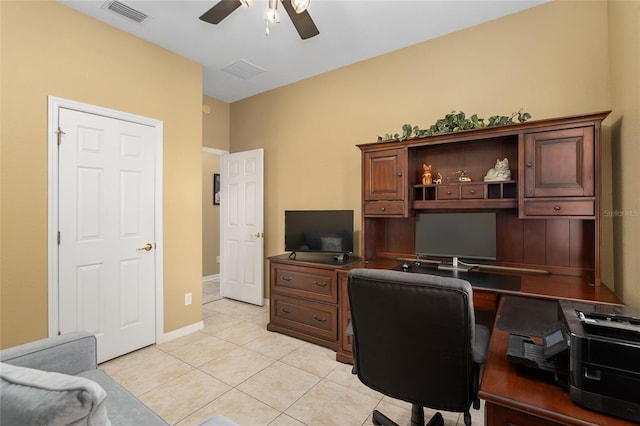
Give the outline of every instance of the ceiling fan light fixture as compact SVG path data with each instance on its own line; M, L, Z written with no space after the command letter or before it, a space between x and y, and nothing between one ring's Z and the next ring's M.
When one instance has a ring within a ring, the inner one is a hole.
M266 24L266 34L269 35L270 31L270 25L280 21L278 5L281 2L286 13L291 20L298 34L302 40L317 36L319 32L307 9L311 0L268 0L268 6L264 13L264 20ZM234 11L242 6L246 8L251 7L255 2L255 0L219 0L216 4L199 17L200 20L211 24L218 24Z
M291 0L291 4L297 14L303 13L308 7L310 2L310 0Z
M279 14L277 10L277 6L278 4L277 0L269 0L269 4L268 7L265 11L264 16L264 20L268 22L269 23L276 23L280 22L279 18Z
M264 20L271 23L278 23L279 21L279 15L277 10L275 9L267 8L264 15Z

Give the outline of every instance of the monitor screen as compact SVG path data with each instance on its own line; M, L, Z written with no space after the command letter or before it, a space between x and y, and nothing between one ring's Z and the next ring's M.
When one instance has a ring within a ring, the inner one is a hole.
M496 215L492 212L468 213L433 213L416 215L416 231L415 248L416 254L423 256L454 257L492 260L496 260Z
M353 219L354 215L353 210L286 210L285 215L285 251L300 252L352 253L354 249L353 244Z

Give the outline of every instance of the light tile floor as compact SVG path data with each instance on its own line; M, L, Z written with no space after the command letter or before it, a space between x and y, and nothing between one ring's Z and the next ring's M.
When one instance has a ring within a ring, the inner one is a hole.
M269 314L268 306L261 307L221 298L215 282L207 282L203 291L203 307L204 329L166 343L150 346L99 365L109 374L171 424L184 425L197 425L215 415L223 415L241 425L251 426L340 425L371 425L371 411L378 409L401 425L410 425L410 404L387 397L364 386L351 372L351 366L336 362L334 351L293 338L266 330ZM442 413L447 426L464 425L461 413ZM471 411L474 425L483 425L483 409ZM425 408L425 417L432 412Z

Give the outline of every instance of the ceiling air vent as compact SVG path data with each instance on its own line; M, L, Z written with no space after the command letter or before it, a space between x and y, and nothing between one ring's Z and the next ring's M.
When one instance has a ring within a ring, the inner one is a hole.
M148 17L148 15L129 6L121 2L116 0L117 1L107 1L105 4L105 8L119 14L124 17L134 21L138 23L143 23Z
M257 66L246 61L241 59L222 69L224 71L241 78L246 79L253 77L264 72L265 70Z

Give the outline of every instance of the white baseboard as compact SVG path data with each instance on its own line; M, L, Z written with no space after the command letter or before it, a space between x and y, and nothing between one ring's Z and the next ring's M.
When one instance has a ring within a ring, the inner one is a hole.
M217 280L219 280L220 276L220 274L215 274L213 275L203 276L202 278L202 282L212 281Z
M179 329L163 334L157 342L158 344L167 342L178 338L194 332L200 330L204 328L204 324L202 320L198 322Z

